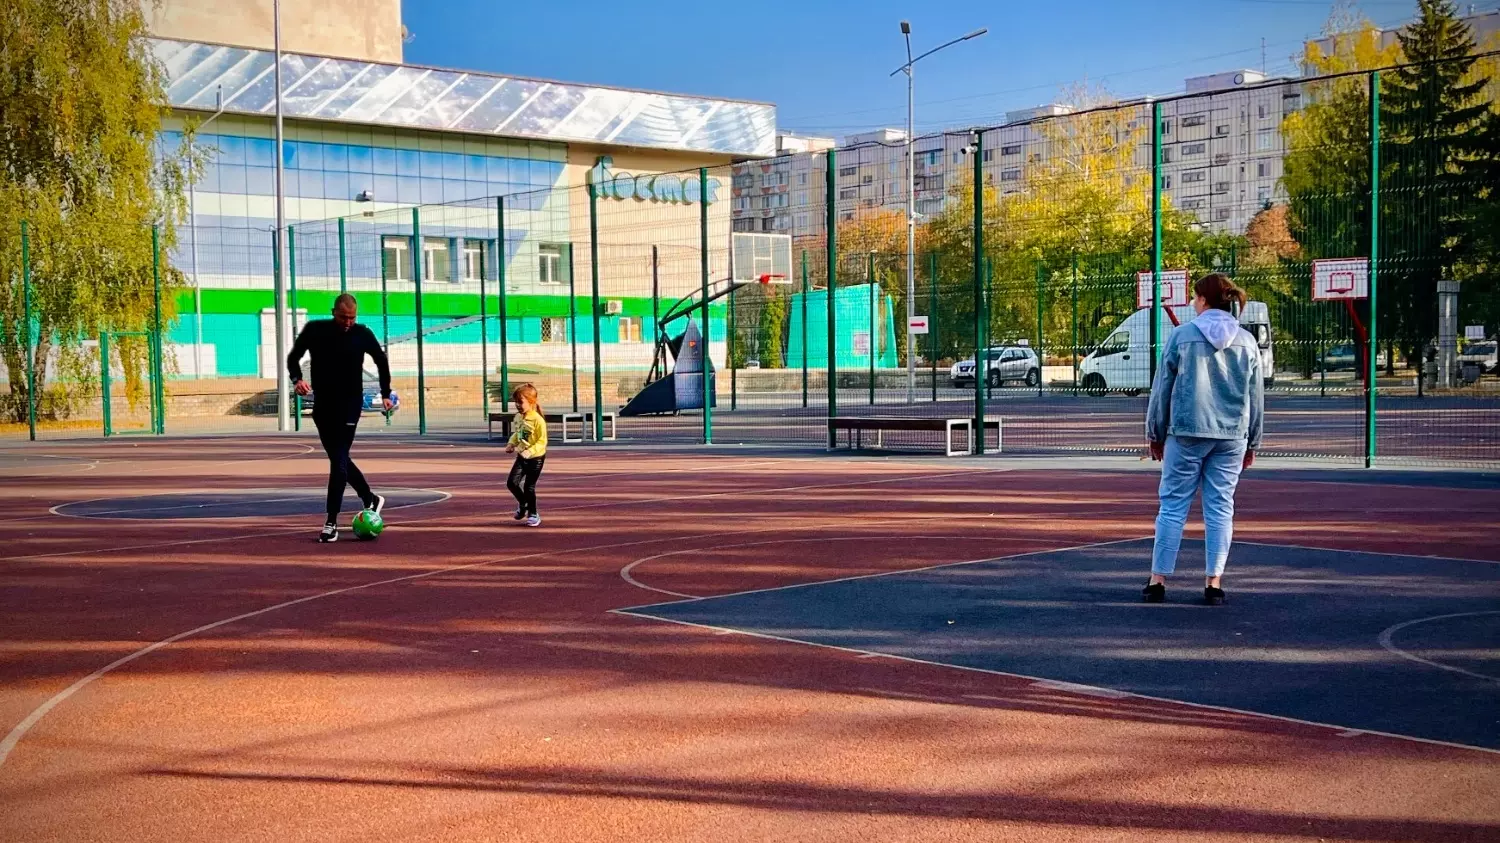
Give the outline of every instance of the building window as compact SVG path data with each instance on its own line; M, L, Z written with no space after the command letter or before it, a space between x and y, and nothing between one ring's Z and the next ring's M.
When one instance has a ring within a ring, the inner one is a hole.
M1215 210L1215 219L1218 221L1226 221L1230 219L1231 213L1231 208L1219 208Z
M1272 130L1262 130L1257 133L1256 144L1257 151L1273 150L1274 146L1274 134Z
M1264 103L1258 104L1258 117L1263 119L1268 116L1268 106Z
M1161 133L1163 136L1172 134L1171 133L1172 122L1170 118L1169 119L1163 120L1161 124Z
M838 174L841 177L849 177L857 174L857 167L844 167L839 169Z
M1257 162L1257 178L1267 178L1269 168L1267 162Z
M618 320L618 341L622 343L642 343L642 317L621 316Z
M1017 145L1006 145L1001 147L1001 156L1009 156L1020 155L1022 148L1018 143Z
M567 329L567 319L563 317L543 317L541 321L541 342L546 343L564 343L568 342Z
M1185 156L1200 155L1206 152L1206 143L1194 143L1192 144L1184 144L1182 147L1182 154Z
M1163 163L1171 163L1174 159L1174 148L1170 147L1164 147L1162 150L1162 157Z
M424 280L435 282L448 282L452 280L450 272L450 247L449 242L446 238L428 237L423 239L423 268Z
M806 185L808 182L808 173L798 173L798 185Z
M1199 115L1191 115L1183 117L1181 123L1182 127L1186 128L1202 126L1206 124L1206 115L1197 114Z
M1021 172L1020 168L1008 168L1001 171L1001 181L1019 181L1021 177Z
M984 163L991 163L993 156L993 150L989 149L984 149L982 155Z
M1172 178L1171 174L1164 174L1163 177L1163 181L1162 185L1163 189L1171 189L1173 185Z
M1271 187L1260 187L1257 192L1257 199L1261 202L1265 202L1271 198Z
M549 284L565 283L567 281L564 260L565 245L544 243L539 245L538 252L539 279L540 283Z
M1182 207L1186 210L1198 210L1204 208L1204 200L1200 199L1189 199L1182 202Z
M388 281L407 282L411 281L411 267L409 249L409 239L401 236L387 236L382 239L382 267L384 278Z
M795 215L794 219L795 227L799 232L806 231L809 227L809 215L804 213Z
M1185 183L1194 183L1206 181L1207 170L1195 170L1182 173L1182 181Z
M838 194L838 198L842 200L847 199L852 199L856 197L858 192L858 188L852 187L841 189Z
M1299 110L1301 101L1300 93L1287 93L1283 95L1283 112L1289 112Z
M1226 124L1216 126L1214 133L1216 137L1224 137L1230 135L1230 126Z
M852 221L855 217L854 212L850 211L840 212L840 219L843 221Z
M478 282L485 277L485 241L479 240L465 240L463 246L463 281Z
M761 232L773 232L776 227L776 217L766 217L761 220Z
M864 175L861 180L862 184L868 185L873 183L873 175Z

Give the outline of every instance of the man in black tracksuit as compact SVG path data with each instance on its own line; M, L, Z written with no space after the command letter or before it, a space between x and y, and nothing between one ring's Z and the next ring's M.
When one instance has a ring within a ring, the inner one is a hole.
M372 492L364 477L349 455L362 410L363 398L363 360L368 353L377 366L383 407L388 413L392 408L389 367L387 357L371 330L356 322L357 308L355 296L345 293L337 297L331 318L307 322L296 341L287 360L288 370L297 394L305 396L316 391L312 415L330 464L327 492L327 520L319 537L320 542L338 541L337 521L346 484L351 485L366 507L380 511L386 499ZM299 359L309 352L312 358L313 386L304 381Z

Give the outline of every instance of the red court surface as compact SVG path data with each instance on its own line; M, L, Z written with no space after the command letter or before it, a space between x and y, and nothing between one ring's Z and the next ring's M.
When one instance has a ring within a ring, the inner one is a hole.
M543 528L514 526L501 449L487 444L361 440L354 454L378 489L436 490L438 502L387 511L388 532L375 543L315 544L319 516L80 518L51 512L67 502L148 495L321 488L327 464L309 439L153 440L5 448L0 454L0 734L0 839L11 841L609 841L1500 840L1500 753L1089 690L684 626L610 612L623 607L1149 536L1155 511L1155 475L1135 464L807 457L766 450L553 449L540 488ZM1269 468L1252 470L1240 486L1238 540L1500 562L1496 493L1430 478L1412 484ZM1176 581L1184 594L1199 582L1186 561Z

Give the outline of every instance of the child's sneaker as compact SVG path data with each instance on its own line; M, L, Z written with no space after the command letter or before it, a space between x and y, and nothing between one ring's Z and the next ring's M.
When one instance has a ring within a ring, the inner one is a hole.
M542 525L542 520L538 514L532 514L526 518L525 525L529 527L538 527Z
M323 528L318 537L319 543L330 543L338 541L339 535L336 524L328 523Z
M524 508L518 507L513 514L513 520L519 521L527 519L527 514Z

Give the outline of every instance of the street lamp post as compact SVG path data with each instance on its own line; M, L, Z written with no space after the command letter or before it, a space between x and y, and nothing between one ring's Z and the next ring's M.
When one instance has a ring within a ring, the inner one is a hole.
M203 322L201 284L199 278L198 247L196 233L197 228L195 179L189 183L189 208L191 251L191 268L193 277L194 293L195 334L194 343L194 379L202 379L202 364L201 349L203 342ZM224 113L222 85L215 95L215 112L196 128L201 131Z
M906 310L908 321L906 328L907 337L908 403L915 401L915 358L912 352L912 342L909 322L915 302L915 229L916 224L914 158L914 66L916 62L945 48L987 34L987 28L981 28L945 43L913 58L910 43L911 26L909 21L904 20L899 23L904 37L908 61L890 74L905 73L908 83L908 114L906 140L908 165L906 273L907 277Z

